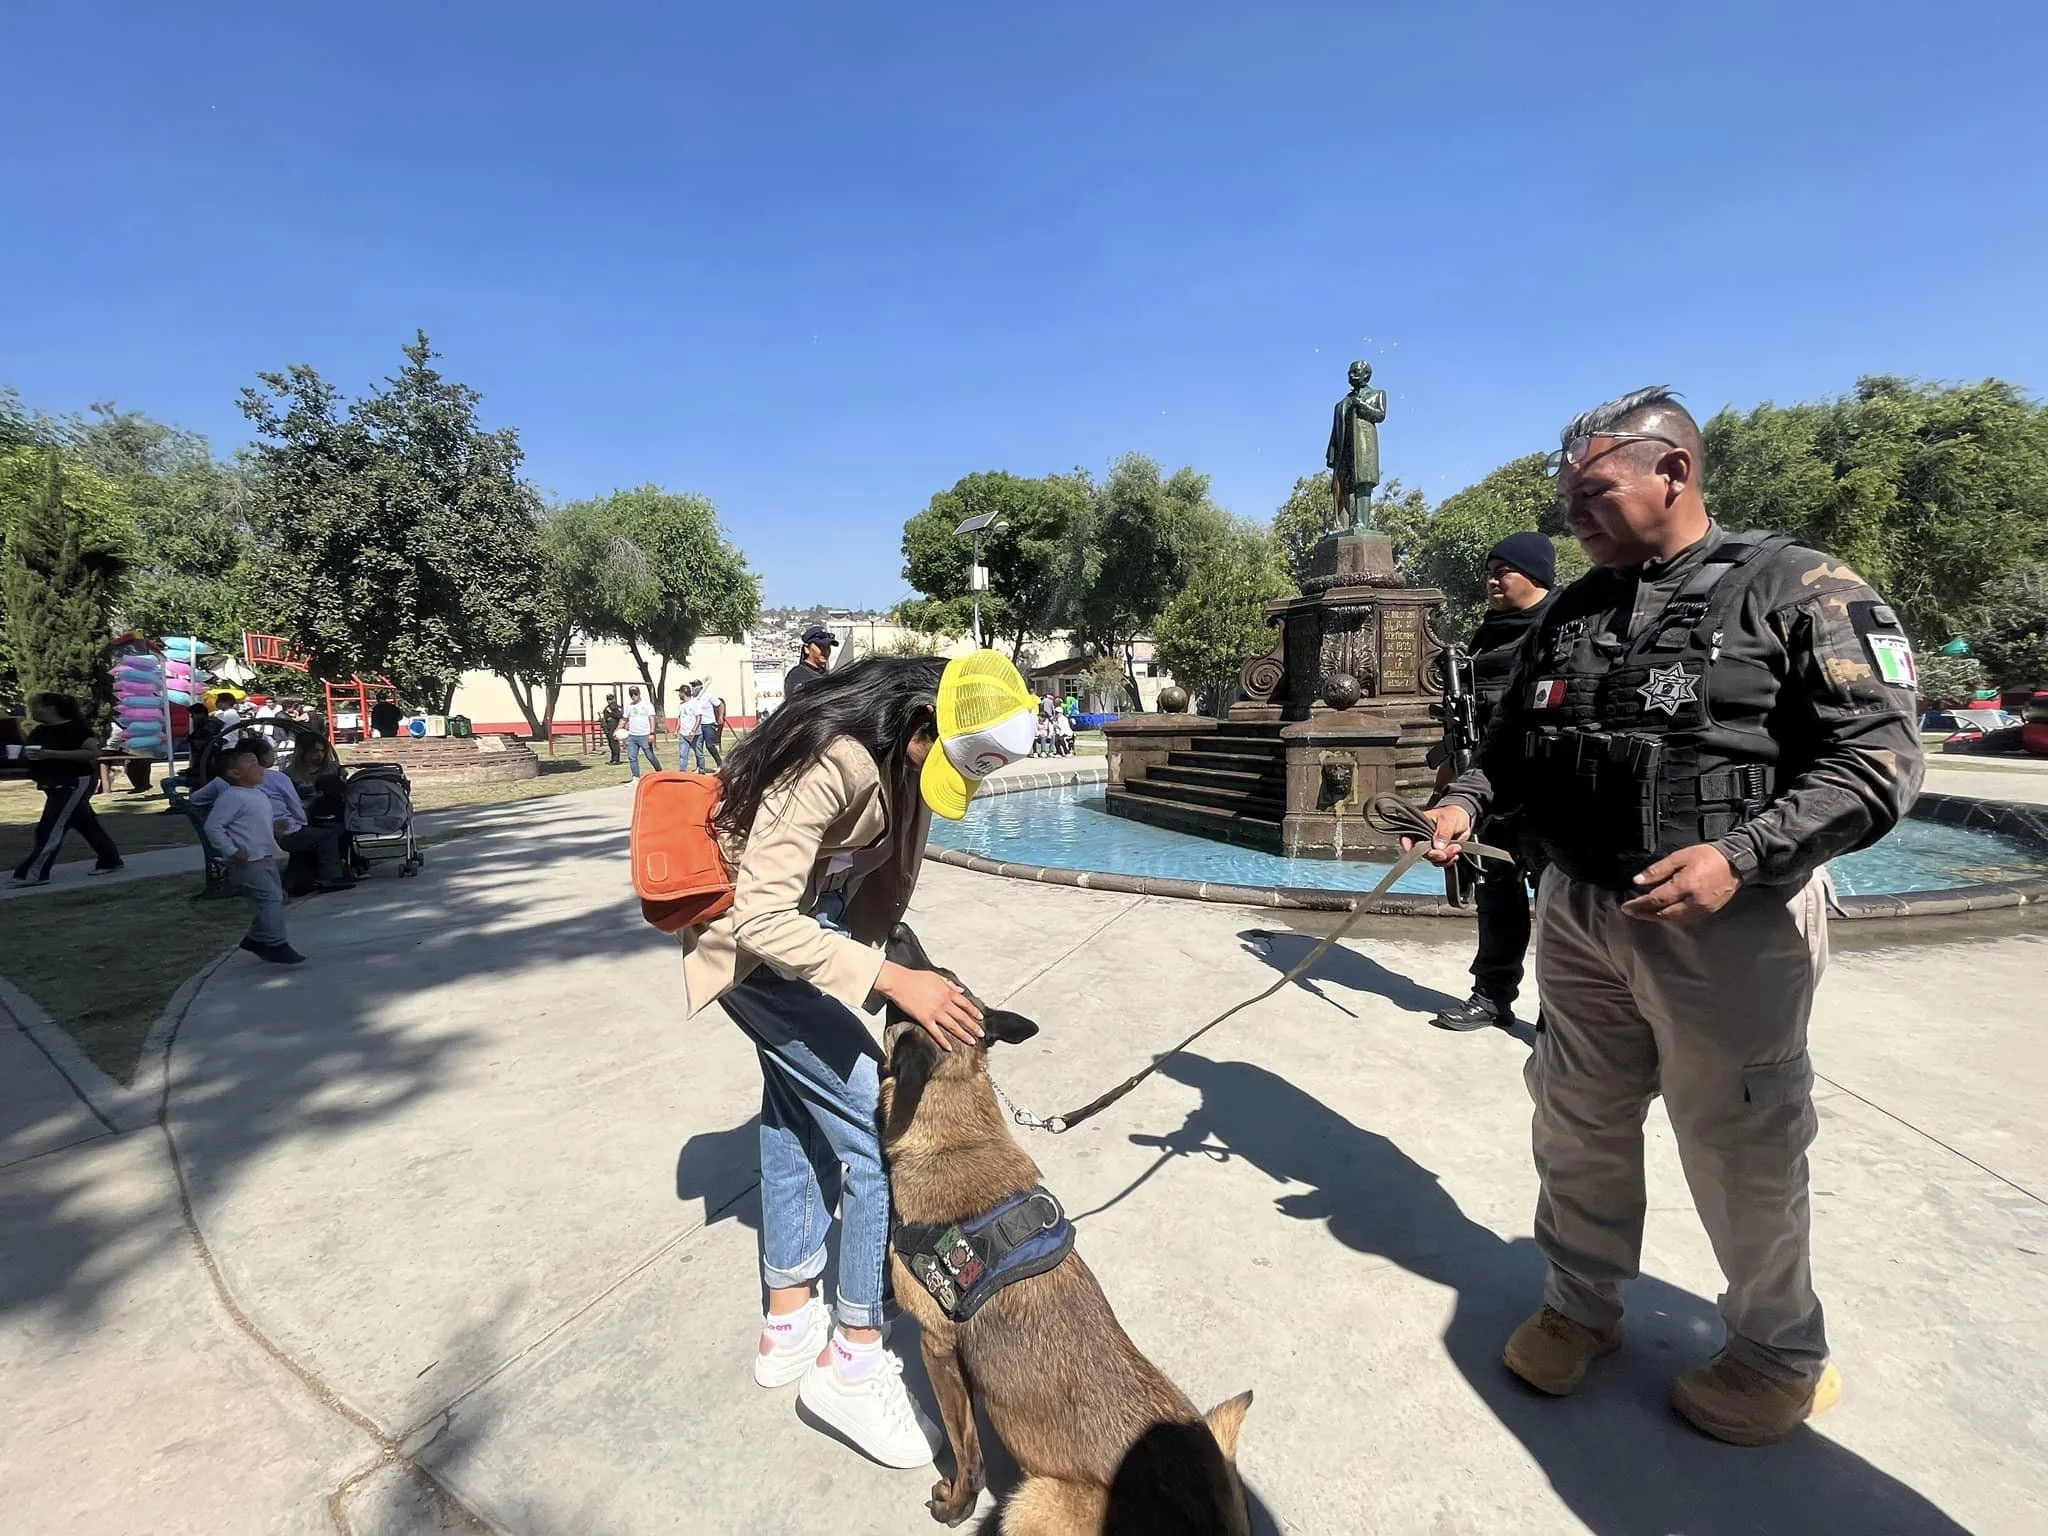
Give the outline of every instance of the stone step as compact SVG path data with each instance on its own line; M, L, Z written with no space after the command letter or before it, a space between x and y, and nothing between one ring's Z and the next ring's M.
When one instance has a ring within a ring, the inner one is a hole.
M1284 760L1286 747L1277 739L1266 739L1219 735L1192 737L1189 750L1206 755L1215 755L1247 758L1261 761L1279 762Z
M1161 799L1132 791L1140 785L1121 790L1111 789L1106 794L1106 809L1112 814L1151 825L1274 852L1282 850L1282 828L1278 816L1252 815Z
M1125 790L1141 796L1278 821L1284 813L1284 796L1277 785L1269 792L1261 793L1240 787L1229 787L1161 781L1148 776L1138 780L1127 780Z
M1170 759L1167 763L1148 765L1139 777L1146 781L1203 785L1220 789L1234 789L1253 794L1268 790L1275 794L1281 793L1284 785L1284 773L1276 763L1271 769L1256 770L1242 766L1218 766L1208 762L1175 762Z

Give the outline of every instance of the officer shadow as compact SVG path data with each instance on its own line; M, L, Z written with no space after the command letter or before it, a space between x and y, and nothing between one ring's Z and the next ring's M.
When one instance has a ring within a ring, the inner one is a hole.
M1351 991L1379 996L1403 1011L1431 1016L1462 1004L1465 1000L1423 985L1342 944L1337 944L1305 975L1296 979L1295 985L1349 1013L1348 1009L1316 983L1327 982ZM1301 963L1320 941L1305 934L1251 928L1238 934L1245 951L1284 974Z
M1161 1072L1200 1091L1203 1101L1169 1137L1133 1136L1133 1142L1184 1154L1225 1149L1296 1189L1274 1203L1289 1218L1321 1222L1345 1247L1385 1258L1456 1293L1457 1303L1443 1340L1448 1357L1471 1388L1540 1465L1565 1506L1599 1536L1684 1532L1688 1536L1734 1536L1762 1531L1835 1531L1860 1533L1964 1533L1964 1528L1921 1495L1807 1426L1776 1446L1751 1451L1718 1445L1676 1419L1665 1398L1671 1376L1710 1357L1720 1338L1720 1321L1708 1301L1647 1275L1627 1288L1629 1343L1619 1355L1599 1363L1582 1394L1564 1400L1543 1397L1513 1378L1499 1358L1506 1337L1539 1303L1545 1264L1531 1239L1506 1240L1466 1216L1433 1175L1386 1138L1352 1123L1294 1085L1257 1066L1184 1054L1167 1060Z

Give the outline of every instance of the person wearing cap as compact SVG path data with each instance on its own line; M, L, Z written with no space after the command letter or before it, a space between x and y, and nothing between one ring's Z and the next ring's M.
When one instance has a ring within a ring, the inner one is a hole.
M765 1389L799 1383L799 1400L812 1416L886 1466L927 1465L944 1439L903 1390L900 1361L885 1350L881 1334L891 1205L880 1140L881 1005L891 1002L946 1050L971 1047L981 1038L980 1010L945 976L888 961L883 946L909 906L933 814L960 819L984 777L1032 750L1036 704L1012 662L982 650L956 659L870 657L810 679L801 709L775 711L723 763L715 827L734 872L734 902L717 920L682 934L686 1004L692 1016L716 1002L754 1044L764 1079L760 1113L762 1274L770 1300L752 1370ZM837 1210L837 1291L829 1308L816 1294Z
M801 688L827 675L831 665L832 652L839 642L837 636L824 625L812 625L801 637L801 657L786 675L784 683L784 699L786 703Z
M1486 561L1487 613L1470 641L1476 727L1482 738L1512 673L1517 649L1541 620L1555 588L1555 550L1548 536L1530 530L1505 537L1490 550ZM1524 857L1512 864L1484 861L1474 895L1479 945L1470 969L1475 983L1468 1001L1438 1013L1432 1021L1440 1029L1467 1031L1513 1024L1531 930L1530 890L1541 870L1540 861ZM1482 840L1507 849L1517 849L1513 818L1498 817L1484 831ZM1450 778L1448 761L1438 787L1447 788Z

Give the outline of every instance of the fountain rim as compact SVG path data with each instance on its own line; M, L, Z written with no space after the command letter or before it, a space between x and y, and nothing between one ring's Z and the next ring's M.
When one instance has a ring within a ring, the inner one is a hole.
M1360 893L1318 888L1251 885L1056 867L1007 860L927 845L925 857L928 861L1007 879L1118 894L1156 896L1231 906L1348 913ZM2048 875L2013 881L1981 883L1945 889L1837 897L1835 916L1854 921L1965 914L2048 904ZM2048 855L2048 807L1931 792L1922 794L1909 814L1915 819L2000 833L2028 842ZM1005 775L983 783L977 798L1107 782L1107 761L1070 759ZM1377 915L1473 920L1472 908L1453 908L1438 897L1389 892L1374 904Z

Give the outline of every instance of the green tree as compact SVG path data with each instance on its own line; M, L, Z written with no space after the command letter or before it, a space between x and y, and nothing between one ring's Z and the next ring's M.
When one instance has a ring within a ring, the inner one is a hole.
M260 376L263 389L244 389L240 405L263 439L254 451L257 522L266 540L261 570L281 627L324 676L372 670L389 674L407 696L445 710L461 672L473 667L514 674L531 672L549 634L549 574L538 531L539 499L517 475L523 456L513 429L484 430L477 424L478 391L442 377L424 332L404 349L405 365L380 388L340 409L338 393L307 365Z
M1972 656L1950 656L1937 651L1917 658L1918 694L1924 705L1968 704L1985 682L1984 667Z
M45 430L49 418L41 418L39 442L0 450L0 550L8 575L0 581L0 691L19 691L35 668L28 665L16 637L40 631L43 621L31 613L17 613L13 600L19 563L14 536L35 518L48 516L41 506L49 490L52 455L57 455L58 491L65 518L76 530L77 560L110 604L118 591L135 545L134 515L119 487L79 465L65 462L59 447L60 434ZM95 628L102 646L111 633L110 616L104 612ZM21 590L44 590L33 583Z
M41 483L8 533L4 579L9 654L24 693L59 691L89 702L93 719L102 718L112 695L107 670L113 596L126 553L96 536L68 493L61 455L52 447L41 452Z
M2027 563L2014 568L1992 582L1970 613L1967 626L1973 653L1995 685L2003 689L2048 687L2048 563Z
M1014 660L1028 640L1048 636L1055 624L1061 561L1075 526L1088 510L1091 486L1083 472L1029 479L1004 472L977 472L934 495L926 508L903 525L904 576L922 596L897 605L899 622L927 634L962 633L970 630L973 600L970 584L972 540L953 531L970 517L993 513L998 520L982 536L983 560L990 579L981 604L984 637L992 646L1007 641Z
M1184 587L1172 597L1158 618L1154 636L1158 657L1173 677L1191 690L1204 691L1219 708L1234 688L1242 662L1271 648L1273 634L1266 620L1267 604L1296 590L1279 543L1270 529L1236 519L1205 550Z
M559 508L543 529L558 604L550 632L555 661L526 687L530 697L538 688L551 717L553 687L559 687L560 660L573 633L626 644L657 711L663 709L669 667L684 661L695 642L705 634L737 638L754 624L760 611L759 582L725 535L713 504L701 495L668 492L652 484ZM535 710L524 697L520 706L534 720Z
M1916 639L1931 645L1956 632L1985 589L2015 563L2048 559L2048 411L2002 380L1950 387L1877 374L1861 379L1852 394L1788 408L1766 403L1743 415L1725 408L1706 424L1708 503L1718 518L1735 528L1768 527L1792 534L1850 564L1900 610Z
M247 476L240 465L217 462L205 437L173 428L138 412L117 411L111 404L95 403L94 419L81 425L74 437L77 460L118 486L135 512L135 556L122 592L121 607L127 625L152 635L195 634L232 646L242 630L268 628L271 618L262 600Z
M1225 535L1230 520L1209 498L1209 477L1187 467L1165 477L1155 462L1138 453L1118 459L1094 491L1085 515L1075 520L1062 566L1058 611L1082 647L1121 657L1132 693L1138 692L1130 653L1133 640L1152 628L1165 604L1187 583L1207 550Z

